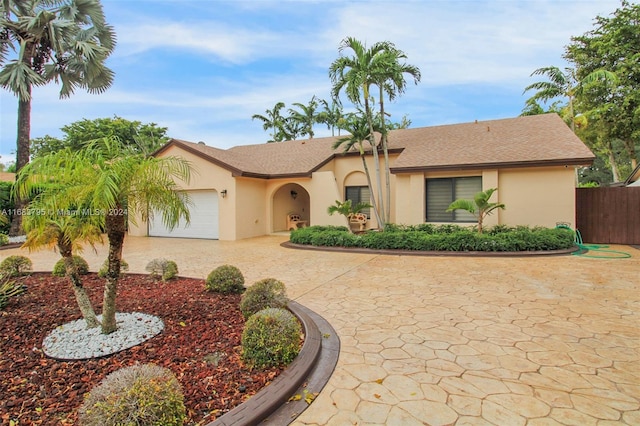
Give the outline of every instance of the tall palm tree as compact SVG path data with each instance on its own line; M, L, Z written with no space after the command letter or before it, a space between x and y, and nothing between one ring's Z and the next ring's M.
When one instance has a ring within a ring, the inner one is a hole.
M318 121L318 115L317 111L318 105L318 101L315 95L314 95L307 105L300 103L292 103L300 110L296 110L291 108L289 110L290 115L287 119L299 123L300 127L300 136L308 135L311 140L314 135L313 127Z
M82 200L81 205L87 208L85 214L95 215L106 234L109 242L108 263L104 293L101 328L105 335L116 330L115 318L117 285L120 275L120 270L127 218L133 222L138 218L145 221L152 219L156 211L162 214L164 224L169 228L176 226L181 217L189 222L188 198L179 192L178 181L188 182L190 175L190 164L183 159L171 157L165 158L147 157L112 138L104 138L88 144L86 148L72 156L68 150L37 158L18 178L25 183L17 186L24 195L35 186L52 181L74 196L70 199ZM62 197L60 190L48 190L44 187L41 197Z
M381 129L381 144L383 152L385 165L386 207L385 215L388 220L390 217L391 196L390 179L390 171L388 147L388 133L387 129L384 103L385 93L391 102L398 96L404 93L406 89L407 82L405 78L405 73L412 77L415 85L421 80L421 73L418 67L413 65L407 64L400 61L407 58L406 54L390 43L385 51L381 54L382 59L376 63L376 67L374 77L379 90L379 109Z
M382 222L382 218L378 209L376 197L373 196L374 192L370 173L366 159L366 151L363 142L369 139L371 134L369 121L362 112L359 114L352 114L345 118L341 123L341 128L350 134L336 140L332 146L334 150L340 148L346 153L355 149L359 153L362 163L371 197L371 205L379 227Z
M285 102L277 102L272 109L265 110L265 115L255 114L252 116L252 120L260 120L263 124L263 130L267 131L272 128L271 139L267 142L280 142L285 140L283 129L285 122L285 117L282 116L280 112L285 106Z
M29 152L31 117L32 87L48 84L53 81L61 83L60 98L70 97L78 87L85 89L90 93L102 93L112 85L114 74L104 63L115 47L116 41L113 28L106 23L100 0L1 0L0 5L0 27L2 31L0 38L0 85L15 94L18 100L17 149L16 168L17 172L29 162ZM12 232L19 233L20 216L16 214ZM24 202L18 200L18 208L24 207ZM16 55L8 55L13 51Z
M378 42L367 48L365 44L352 37L347 37L340 43L339 50L341 56L330 65L329 75L333 84L332 91L332 97L338 101L340 93L344 90L347 97L354 104L363 106L369 129L368 141L372 148L378 192L377 197L377 205L380 210L378 213L382 220L379 224L383 229L388 218L383 216L385 210L382 190L379 157L373 126L374 120L370 102L371 98L371 86L378 83L377 78L380 66L380 62L388 59L383 53L394 46L389 42ZM342 56L343 52L348 49L353 52L353 56Z

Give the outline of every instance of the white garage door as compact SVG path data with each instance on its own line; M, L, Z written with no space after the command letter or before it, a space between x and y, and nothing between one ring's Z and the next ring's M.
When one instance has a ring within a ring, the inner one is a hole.
M162 237L211 239L219 239L219 228L218 193L215 191L189 191L188 194L192 203L189 209L190 213L190 223L187 225L183 219L172 231L163 226L161 214L154 214L154 218L149 224L149 236Z

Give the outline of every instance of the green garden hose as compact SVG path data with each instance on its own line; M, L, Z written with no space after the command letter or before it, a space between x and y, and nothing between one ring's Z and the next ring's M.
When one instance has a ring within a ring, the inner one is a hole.
M610 250L608 245L588 244L584 244L580 233L577 228L574 232L575 236L574 240L576 245L581 249L573 253L573 255L591 258L616 259L631 258L631 254L625 252ZM571 230L570 226L568 224L558 223L555 228L563 228ZM596 252L599 254L587 254L591 252Z

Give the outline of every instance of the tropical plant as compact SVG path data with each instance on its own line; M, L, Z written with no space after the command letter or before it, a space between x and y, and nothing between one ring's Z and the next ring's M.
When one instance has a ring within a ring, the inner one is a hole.
M390 185L389 162L385 120L380 120L380 126L379 130L381 134L380 145L383 151L385 162L386 194L383 198L379 156L378 150L379 145L376 140L374 127L375 115L371 106L372 93L371 86L377 86L379 93L380 116L385 118L384 103L385 94L391 99L404 92L406 85L404 74L411 74L417 83L420 78L419 68L399 62L407 56L392 43L387 41L374 43L370 48L354 38L348 37L341 42L339 49L341 56L332 63L329 70L329 75L333 85L332 90L332 97L338 101L340 93L344 91L348 99L356 105L364 107L364 116L368 124L368 130L367 140L371 148L374 162L377 195L370 186L372 199L379 225L383 230L390 217ZM353 56L342 56L343 52L348 49L353 52Z
M372 208L372 205L368 203L362 202L357 203L355 206L352 206L352 200L347 200L343 202L336 200L334 205L329 206L327 210L328 214L332 215L336 213L343 215L348 221L353 215L359 212L364 209ZM349 231L352 232L351 228L349 227Z
M289 110L290 115L286 120L295 122L298 124L300 129L296 136L303 136L308 135L311 140L314 136L313 125L319 122L319 113L317 112L318 104L318 100L315 95L314 95L307 105L300 103L291 104L300 110L296 110L291 108Z
M621 140L623 145L627 164L632 170L637 164L637 152L640 140L640 66L638 46L640 42L640 3L621 0L621 6L612 13L605 16L597 16L594 21L594 28L582 35L571 38L571 43L565 47L564 58L574 65L577 78L582 81L592 74L606 70L617 77L614 85L609 78L598 78L577 96L577 100L583 112L598 110L599 117L604 123L600 130L609 141Z
M16 170L20 171L30 160L30 141L32 88L54 82L61 82L60 98L70 97L78 87L85 89L90 93L102 93L112 85L114 74L104 63L115 47L116 40L113 28L106 23L100 0L1 0L0 5L0 28L2 32L0 38L0 85L17 96L18 100L17 153ZM21 215L15 215L11 233L17 234L21 225ZM22 208L25 202L18 198L16 208Z
M120 277L122 253L127 220L135 224L139 219L145 221L152 219L155 214L161 214L165 225L169 228L175 227L181 218L189 222L188 197L179 191L178 181L189 182L191 166L185 159L172 157L158 158L145 156L113 138L103 138L87 145L85 149L76 152L66 149L34 159L18 176L18 190L21 195L25 195L35 188L41 188L40 198L44 205L56 204L60 207L53 211L73 211L80 209L81 215L94 218L107 236L109 244L101 326L104 335L117 330L115 321L117 284ZM42 183L50 183L44 189Z
M0 273L0 311L6 307L8 303L10 298L17 296L21 294L25 291L25 287L11 280L9 276L5 273Z
M485 217L491 214L495 209L505 209L505 205L501 203L489 202L489 200L497 188L493 188L476 193L473 200L458 199L450 204L446 211L449 212L456 210L464 210L474 215L478 221L478 233L483 234L483 224Z
M325 100L321 98L320 103L324 109L318 114L318 123L323 123L327 125L327 128L331 130L331 135L335 137L336 129L339 137L340 135L340 123L344 118L343 114L342 109L339 103L332 99L331 104L330 104Z
M285 106L285 102L277 102L272 109L265 110L265 115L255 114L252 116L252 120L260 120L263 124L263 130L267 131L271 129L270 140L267 142L280 142L285 140L285 134L283 131L286 119L282 116L280 112Z
M97 275L101 278L107 278L109 270L109 263L108 259L105 259L100 269L98 270ZM128 261L127 263L124 259L120 259L120 277L122 277L129 268Z

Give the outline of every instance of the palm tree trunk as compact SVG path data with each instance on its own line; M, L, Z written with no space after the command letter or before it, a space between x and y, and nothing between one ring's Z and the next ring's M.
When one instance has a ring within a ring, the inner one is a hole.
M30 151L30 129L31 107L31 86L27 86L27 91L29 95L26 100L21 96L19 97L18 112L17 147L16 172L19 172L25 165L29 163ZM10 230L10 235L15 236L22 234L22 214L14 214ZM21 210L25 208L28 203L17 195L15 202L15 210Z
M381 124L382 134L381 141L384 157L385 179L386 190L385 209L385 215L386 221L390 221L391 205L390 173L390 169L388 147L387 133L384 109L384 99L382 85L379 86Z
M371 178L368 166L366 162L366 157L363 149L361 144L359 145L360 151L360 155L363 165L368 186L372 195L371 200L372 207L378 224L380 224L381 220L377 206L375 197L373 197L372 185ZM349 226L350 229L350 223Z
M379 207L374 207L374 211L376 211L376 217L378 220L378 226L383 230L386 223L386 219L384 216L384 202L383 198L379 156L376 141L375 143L375 138L372 115L368 99L368 91L365 91L365 113L367 117L370 132L369 141L372 151L376 176L377 192L377 202L371 203L374 205ZM372 199L375 199L374 193L372 190Z
M73 259L71 246L58 241L58 247L61 255L64 261L67 276L71 283L78 306L82 314L88 328L94 328L100 325L88 296L79 276L76 265Z
M102 334L109 334L113 332L117 329L115 316L116 312L116 306L117 286L120 275L120 270L122 255L122 251L125 235L125 216L116 214L121 210L119 203L114 209L114 214L107 214L105 222L105 228L109 242L108 263L108 267L106 281L103 298L102 325Z

